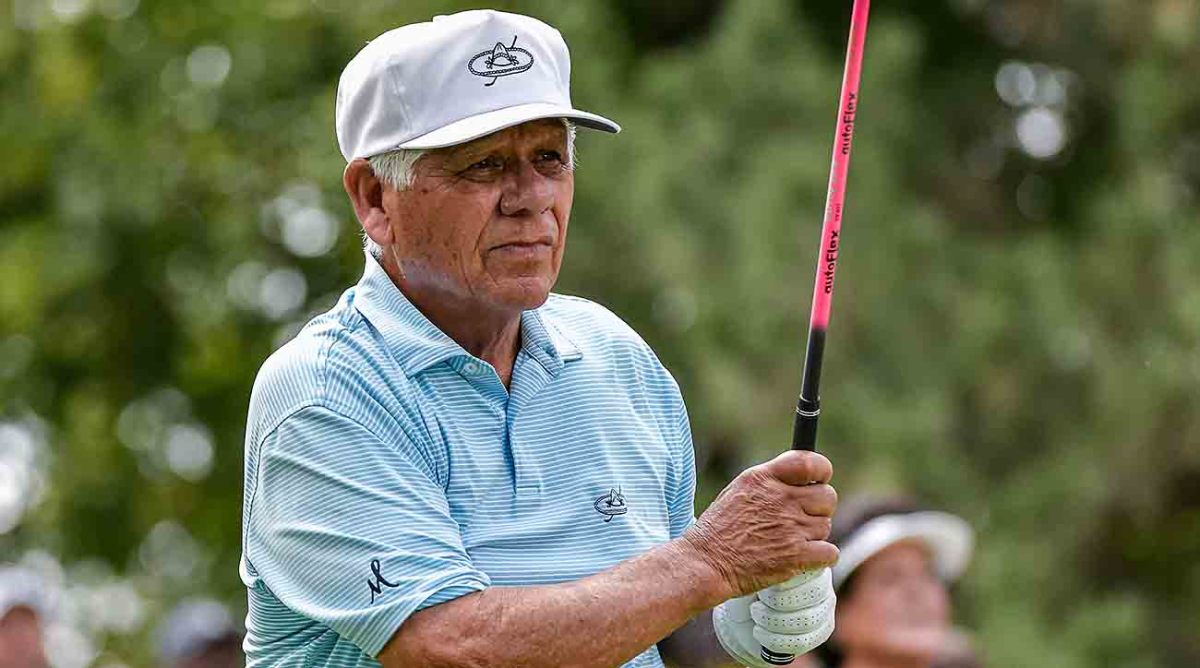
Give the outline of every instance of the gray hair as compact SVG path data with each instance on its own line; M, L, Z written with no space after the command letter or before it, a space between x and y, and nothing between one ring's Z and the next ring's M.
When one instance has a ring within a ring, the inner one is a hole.
M388 185L398 190L403 190L411 187L415 179L415 164L429 151L421 149L398 149L368 158L368 162L375 176ZM561 119L567 132L567 150L566 163L572 171L576 166L575 138L577 133L577 127L567 119ZM382 257L382 248L363 231L363 248L379 261Z

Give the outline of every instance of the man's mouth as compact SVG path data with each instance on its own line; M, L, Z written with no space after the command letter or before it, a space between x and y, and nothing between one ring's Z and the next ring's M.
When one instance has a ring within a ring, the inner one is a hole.
M491 248L491 252L499 252L524 257L533 257L552 248L552 244L547 240L530 240L528 241L516 241L498 245Z

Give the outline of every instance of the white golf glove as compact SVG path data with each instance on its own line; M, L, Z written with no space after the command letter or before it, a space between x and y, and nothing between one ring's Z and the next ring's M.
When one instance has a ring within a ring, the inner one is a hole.
M803 572L783 583L769 587L753 594L728 600L713 610L713 624L718 639L728 654L741 664L754 668L769 668L773 665L761 658L761 647L780 654L800 655L808 652L827 640L833 632L836 599L833 588L831 570L825 569Z

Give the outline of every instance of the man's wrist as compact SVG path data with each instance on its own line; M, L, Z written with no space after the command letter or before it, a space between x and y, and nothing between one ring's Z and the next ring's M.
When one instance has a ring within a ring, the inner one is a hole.
M690 589L696 597L693 603L698 611L708 610L737 595L721 570L685 535L663 546L665 553L670 557L672 569L690 581L693 585Z

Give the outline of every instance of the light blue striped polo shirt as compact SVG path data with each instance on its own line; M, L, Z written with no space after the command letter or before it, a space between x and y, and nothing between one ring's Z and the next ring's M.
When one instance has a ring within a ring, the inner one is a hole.
M267 360L257 377L250 405L246 441L241 576L250 597L245 645L249 666L378 666L374 658L410 613L494 585L542 585L575 580L598 572L679 536L694 519L694 456L687 417L677 384L632 328L604 308L581 298L554 295L541 307L521 315L521 346L507 391L490 365L474 357L428 321L401 293L374 259L367 255L365 275L330 311L316 318ZM662 666L653 646L627 666Z

